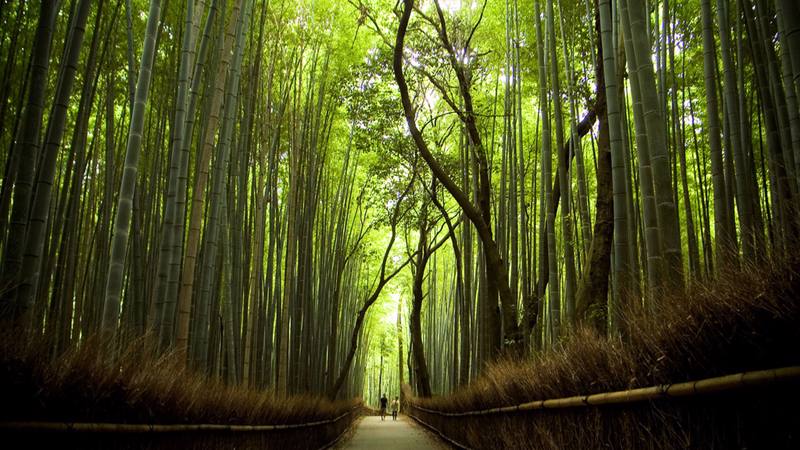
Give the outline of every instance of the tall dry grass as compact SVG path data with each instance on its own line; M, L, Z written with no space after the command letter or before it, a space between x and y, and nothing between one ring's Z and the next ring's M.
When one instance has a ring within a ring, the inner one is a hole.
M179 368L174 354L156 358L148 339L136 339L121 352L113 352L110 345L96 337L86 339L82 344L55 357L50 356L48 340L44 338L22 340L6 333L0 340L0 421L35 421L164 424L226 424L269 425L306 423L334 418L356 406L357 400L332 402L322 398L308 396L280 397L270 392L227 385ZM2 432L30 443L30 439L53 439L61 445L76 448L213 448L300 448L318 448L332 440L349 426L355 414L334 424L293 430L258 433L169 433L157 436L98 434L91 436L74 433L42 434Z
M518 404L529 401L611 391L693 380L740 372L800 364L800 265L797 261L727 272L713 283L691 285L686 295L662 295L658 310L646 316L629 315L630 337L624 342L618 338L606 338L584 329L575 330L554 349L534 356L522 363L508 359L490 365L472 385L449 396L411 400L414 404L441 411L466 411ZM800 424L798 384L789 384L761 390L677 400L667 399L639 404L518 413L495 416L444 418L417 410L423 420L428 421L450 437L473 448L625 448L662 449L691 448L800 448Z

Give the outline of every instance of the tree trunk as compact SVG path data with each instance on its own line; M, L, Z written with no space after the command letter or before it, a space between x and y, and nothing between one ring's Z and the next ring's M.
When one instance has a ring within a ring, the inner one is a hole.
M610 26L610 6L608 0L601 0L598 5L597 32L604 45L599 45L595 71L596 79L604 81L604 85L598 85L595 107L598 115L599 127L597 167L597 189L595 226L592 241L576 298L576 320L589 324L602 334L606 331L608 319L608 282L611 262L612 240L621 239L614 247L614 274L618 282L618 288L627 289L630 268L627 263L627 243L624 238L627 225L625 209L624 167L622 163L619 120L619 104L617 94L617 81ZM623 297L618 290L614 298L615 302L622 302ZM610 120L609 109L614 111L614 122ZM611 70L608 75L604 70ZM614 98L609 102L608 97Z

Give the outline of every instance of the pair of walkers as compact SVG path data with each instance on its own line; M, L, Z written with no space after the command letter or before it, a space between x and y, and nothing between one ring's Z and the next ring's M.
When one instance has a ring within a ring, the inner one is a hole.
M384 393L380 400L380 411L381 421L385 420L386 413L388 402L388 400L385 393ZM396 396L394 400L392 400L391 404L391 408L392 416L393 420L397 420L397 416L399 407L399 397Z

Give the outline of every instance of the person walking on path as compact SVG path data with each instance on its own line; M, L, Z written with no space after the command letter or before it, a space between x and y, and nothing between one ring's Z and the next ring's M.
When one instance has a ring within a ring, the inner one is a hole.
M381 420L384 421L385 419L386 412L387 408L388 400L385 393L384 393L380 400L380 412Z
M391 403L391 409L393 421L397 420L398 411L399 407L399 398L396 396L394 400Z

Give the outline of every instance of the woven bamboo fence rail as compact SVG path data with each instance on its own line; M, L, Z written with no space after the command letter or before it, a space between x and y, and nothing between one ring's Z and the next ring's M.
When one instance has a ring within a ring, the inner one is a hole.
M427 408L412 404L412 408L432 414L447 417L474 416L525 411L592 406L620 404L639 402L667 398L685 397L729 391L743 388L756 387L778 382L800 380L800 365L780 368L746 372L673 384L664 384L626 390L533 401L510 406L460 412L446 412Z
M0 430L27 431L70 432L109 433L164 433L210 431L239 432L262 432L303 428L307 428L334 423L351 414L363 406L359 404L334 418L324 420L295 424L253 425L216 424L137 424L103 423L57 422L16 421L0 422Z

